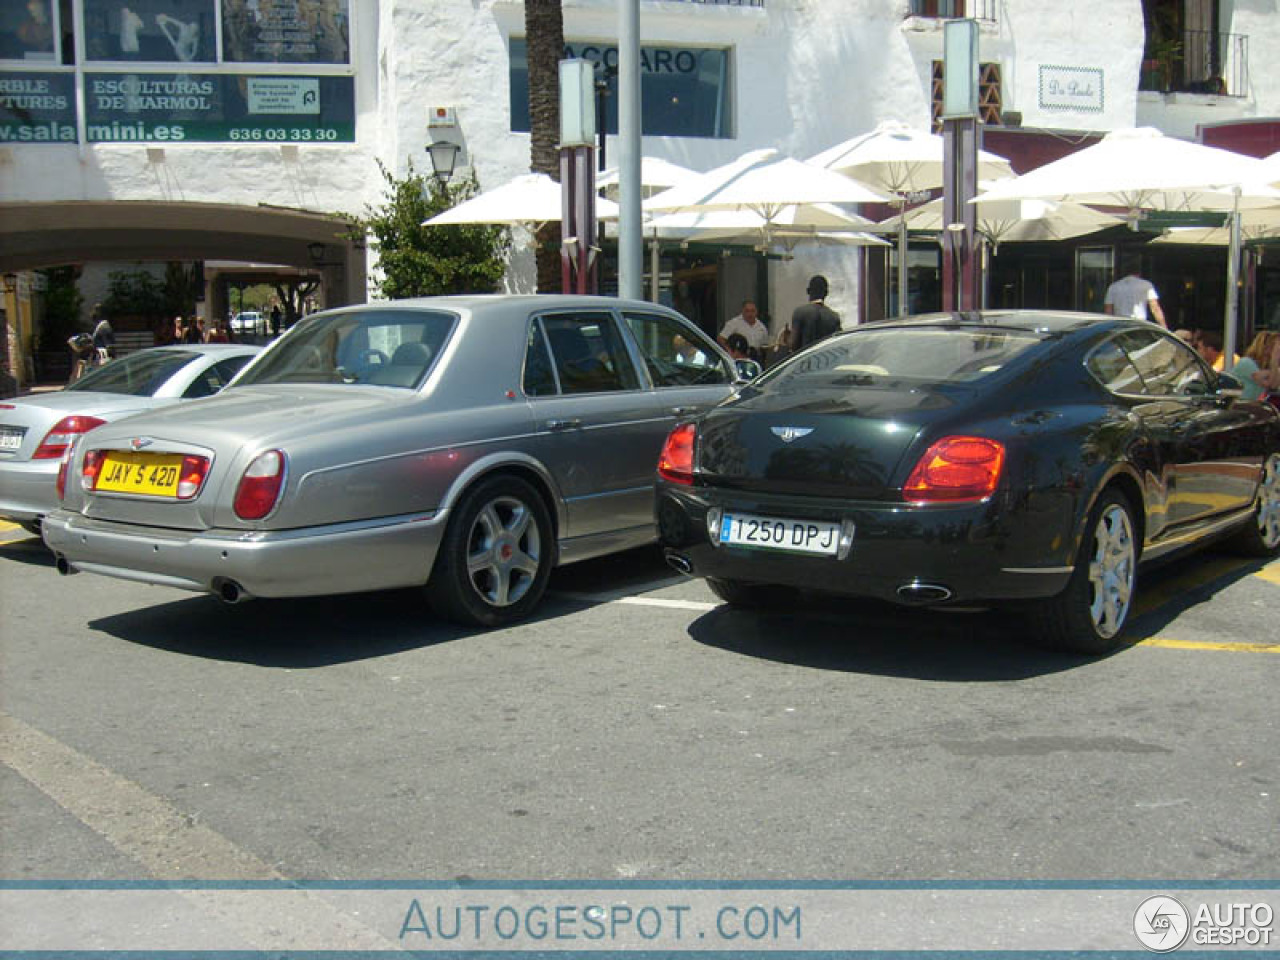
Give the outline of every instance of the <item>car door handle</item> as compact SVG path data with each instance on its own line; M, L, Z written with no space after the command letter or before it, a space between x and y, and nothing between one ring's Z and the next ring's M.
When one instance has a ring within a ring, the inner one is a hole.
M697 406L676 406L671 408L671 413L678 417L688 416L696 414L700 411Z
M552 431L563 431L581 428L583 422L579 419L554 419L547 422L547 428Z

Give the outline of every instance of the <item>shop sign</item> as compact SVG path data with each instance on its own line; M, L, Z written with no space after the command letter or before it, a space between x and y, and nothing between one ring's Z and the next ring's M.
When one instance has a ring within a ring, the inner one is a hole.
M1039 69L1039 107L1048 110L1064 110L1088 112L1102 112L1104 108L1104 73L1103 69L1041 65Z
M74 74L66 73L0 71L0 143L72 143L77 141L74 84Z
M276 77L200 74L89 74L85 77L86 129L88 142L355 142L354 79L350 77Z

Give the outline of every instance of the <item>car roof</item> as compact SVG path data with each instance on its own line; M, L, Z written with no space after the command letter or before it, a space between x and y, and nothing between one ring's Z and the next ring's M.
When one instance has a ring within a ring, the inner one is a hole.
M670 308L647 301L604 296L571 294L464 294L370 302L332 308L330 312L357 309L440 309L462 312L490 309L495 307L538 311L579 308L614 309L643 309L673 312Z
M1034 332L1049 335L1060 335L1090 328L1132 327L1153 326L1149 322L1103 314L1067 311L1008 309L1007 310L959 311L921 315L898 319L890 319L871 324L865 324L853 329L899 327L903 328L942 327L948 328L982 326Z
M260 345L240 343L201 343L197 344L169 344L148 348L144 348L146 352L182 352L209 355L251 353L259 352L264 348Z

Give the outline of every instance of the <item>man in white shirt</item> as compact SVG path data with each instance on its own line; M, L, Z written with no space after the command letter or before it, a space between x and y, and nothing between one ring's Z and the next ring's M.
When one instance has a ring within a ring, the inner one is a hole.
M755 351L762 351L769 341L769 331L766 324L759 319L757 306L753 299L745 299L740 314L726 322L718 337L719 344L728 348L728 338L735 333L741 333L747 341L749 347Z
M1147 280L1139 276L1136 267L1109 286L1105 294L1104 309L1106 313L1143 320L1154 318L1154 322L1167 329L1167 323L1154 286Z

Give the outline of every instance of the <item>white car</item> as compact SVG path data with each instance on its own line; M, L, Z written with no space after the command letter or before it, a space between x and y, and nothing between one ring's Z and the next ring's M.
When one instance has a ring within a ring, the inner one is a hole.
M57 506L56 479L62 455L78 436L103 423L183 400L211 396L228 383L263 348L244 344L170 345L139 351L95 369L65 389L0 401L0 516L38 534L42 517Z
M231 322L232 333L242 333L257 334L263 332L263 315L256 311L245 311L235 315Z

